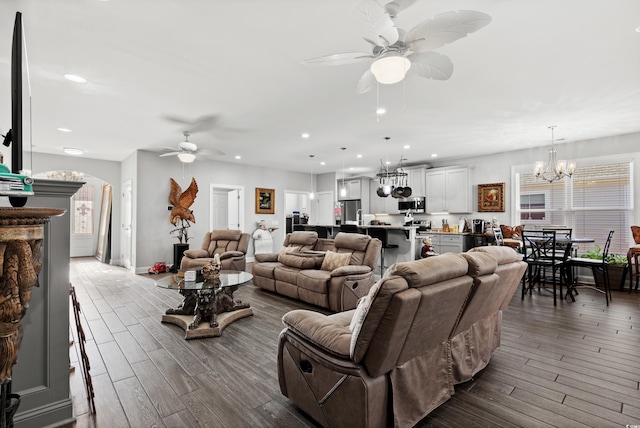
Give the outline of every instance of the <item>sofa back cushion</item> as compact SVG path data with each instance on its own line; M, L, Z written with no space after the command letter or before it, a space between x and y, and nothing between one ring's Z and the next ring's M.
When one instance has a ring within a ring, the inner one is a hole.
M246 254L249 242L249 234L236 230L215 230L206 234L203 240L202 249L206 249L211 257L216 254L221 254L228 251L239 251Z
M318 238L317 232L313 231L295 231L286 235L283 245L284 247L295 246L299 247L299 251L306 251L314 249Z
M377 263L379 255L381 242L377 239L372 239L370 236L361 234L340 232L335 236L334 245L337 253L348 253L351 255L349 265L366 265L374 269Z
M503 289L504 297L499 309L505 309L508 305L519 284L519 283L527 268L527 263L522 261L522 255L509 247L501 246L485 246L481 247L476 247L468 251L468 255L478 252L487 253L494 257L497 261L497 266L495 273L500 277L498 286Z
M454 327L465 302L472 288L473 280L467 273L468 267L464 258L456 254L446 254L440 256L393 265L380 281L379 290L373 299L356 337L352 337L351 356L354 361L362 363L372 377L378 376L411 359L429 351L439 344L447 340ZM444 266L453 267L447 270ZM358 326L354 326L354 334Z

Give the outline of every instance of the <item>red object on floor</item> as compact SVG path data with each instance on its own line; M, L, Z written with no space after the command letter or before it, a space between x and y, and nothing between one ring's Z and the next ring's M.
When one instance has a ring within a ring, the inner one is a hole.
M163 262L156 262L153 266L148 269L148 273L152 274L156 274L168 272L169 271L169 267Z

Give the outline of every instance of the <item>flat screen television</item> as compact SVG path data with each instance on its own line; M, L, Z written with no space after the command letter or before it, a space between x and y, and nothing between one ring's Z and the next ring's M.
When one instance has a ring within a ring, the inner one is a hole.
M22 40L22 13L17 11L15 19L12 43L11 60L11 128L7 133L2 144L6 146L11 145L11 171L5 165L0 165L0 195L8 196L12 207L23 207L27 201L27 196L33 195L32 186L33 180L29 177L21 174L23 163L22 103L22 55L23 49Z

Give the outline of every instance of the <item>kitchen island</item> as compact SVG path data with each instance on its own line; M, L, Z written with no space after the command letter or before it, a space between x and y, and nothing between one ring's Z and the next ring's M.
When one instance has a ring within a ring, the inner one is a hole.
M358 233L367 234L369 229L386 229L388 233L388 244L397 245L397 248L393 248L385 249L385 264L387 267L394 263L399 262L411 261L415 260L416 250L419 256L421 245L416 249L417 242L422 242L416 240L417 226L372 225L356 225ZM300 230L303 231L317 231L316 227L327 228L328 232L328 237L334 237L340 230L340 225L300 225L298 224L294 226L294 231Z

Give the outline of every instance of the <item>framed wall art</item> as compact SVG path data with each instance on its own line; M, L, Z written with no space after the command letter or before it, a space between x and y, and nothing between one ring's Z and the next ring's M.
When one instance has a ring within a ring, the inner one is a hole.
M489 184L478 184L478 212L505 212L504 203L504 191L505 183L493 183Z
M262 214L274 214L275 208L275 189L259 188L255 188L255 213Z

